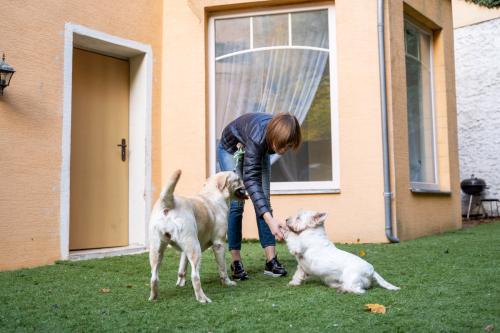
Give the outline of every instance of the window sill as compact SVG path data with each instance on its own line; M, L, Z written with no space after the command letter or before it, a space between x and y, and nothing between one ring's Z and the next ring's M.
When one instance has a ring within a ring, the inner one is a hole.
M338 194L341 192L340 189L275 189L270 191L271 195L293 195L312 194Z
M447 191L428 189L414 188L410 188L410 190L412 193L419 194L431 194L440 195L449 196L453 193L451 191Z

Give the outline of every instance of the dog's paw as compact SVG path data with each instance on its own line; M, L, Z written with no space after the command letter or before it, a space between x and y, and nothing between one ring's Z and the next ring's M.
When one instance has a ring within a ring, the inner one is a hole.
M298 286L302 283L299 281L291 280L288 284L288 286Z
M149 301L152 301L157 299L158 297L158 282L156 281L152 281L151 284L150 294Z
M177 283L176 281L176 286L179 287L184 287L186 282L185 278L178 278Z
M235 286L238 284L234 281L228 280L230 281L226 281L224 284L227 286Z
M222 284L228 286L236 286L237 284L236 282L231 280L228 278L224 279L221 279Z
M213 302L205 295L203 295L197 298L198 302L202 303L203 304L207 304Z

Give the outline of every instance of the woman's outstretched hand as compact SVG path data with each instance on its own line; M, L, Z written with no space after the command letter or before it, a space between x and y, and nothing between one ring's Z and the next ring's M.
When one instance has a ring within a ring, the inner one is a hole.
M262 216L269 227L272 234L280 241L284 240L284 236L281 228L286 229L286 225L284 221L281 221L275 218L268 212L267 212Z

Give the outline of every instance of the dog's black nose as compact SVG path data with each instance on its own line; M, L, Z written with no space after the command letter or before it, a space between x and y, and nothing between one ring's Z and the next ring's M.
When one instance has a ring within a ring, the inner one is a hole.
M248 199L248 194L247 196L246 192L244 188L239 188L235 191L235 195L240 198L243 199Z

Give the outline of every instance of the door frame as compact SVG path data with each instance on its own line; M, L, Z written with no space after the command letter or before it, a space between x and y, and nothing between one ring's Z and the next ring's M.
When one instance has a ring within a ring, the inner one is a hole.
M69 259L70 197L70 172L71 138L72 92L72 84L73 48L75 47L105 55L128 60L130 65L129 122L129 213L129 246L138 247L147 245L148 225L151 203L151 123L152 101L152 73L153 60L151 46L134 41L125 39L72 23L65 23L64 52L64 75L62 143L62 153L60 203L60 259Z

